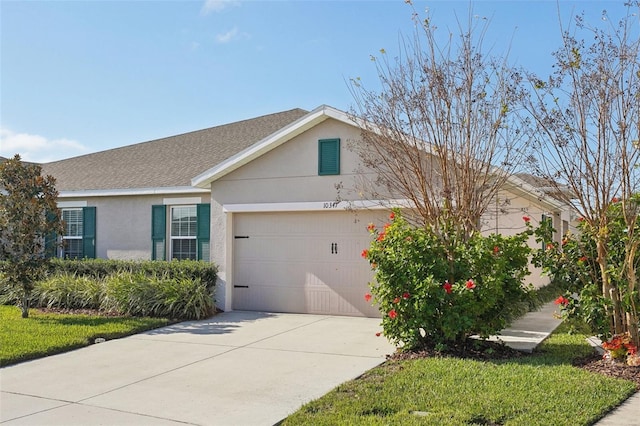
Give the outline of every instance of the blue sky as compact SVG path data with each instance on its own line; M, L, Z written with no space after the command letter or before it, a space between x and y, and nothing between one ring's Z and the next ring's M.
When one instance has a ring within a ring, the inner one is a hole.
M46 162L192 131L294 108L312 109L324 103L346 111L354 103L347 84L349 78L360 77L368 88L377 88L377 76L370 58L384 48L391 58L398 52L399 36L413 34L412 9L401 0L249 1L22 1L0 0L0 155L7 157L20 153L24 160ZM491 19L485 44L492 46L492 54L504 54L511 40L510 61L545 75L551 71L551 52L559 46L558 5L555 0L533 1L441 1L414 1L417 12L429 8L439 30L455 29L455 16L465 19L470 3L477 18ZM598 24L605 8L613 18L625 12L621 0L579 1L560 0L559 7L564 21L584 10L587 20Z

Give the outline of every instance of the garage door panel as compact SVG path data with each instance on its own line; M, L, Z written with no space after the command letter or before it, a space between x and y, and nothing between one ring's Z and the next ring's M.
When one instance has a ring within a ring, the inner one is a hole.
M254 213L236 214L234 218L234 234L244 238L234 240L233 308L237 309L367 316L380 317L379 311L364 300L364 295L368 290L368 284L373 275L368 263L360 257L361 251L369 245L371 238L366 228L369 222L382 223L381 214L368 212L355 215L349 212L316 212L280 213Z

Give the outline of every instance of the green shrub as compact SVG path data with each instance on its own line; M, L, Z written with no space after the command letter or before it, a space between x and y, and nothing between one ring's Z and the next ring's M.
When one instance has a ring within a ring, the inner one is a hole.
M611 299L602 294L602 279L596 246L597 230L589 226L585 220L579 220L579 233L575 234L569 233L563 236L561 244L550 246L545 251L538 251L534 257L534 263L542 268L552 278L552 282L559 288L557 302L560 306L563 317L582 321L590 327L592 332L602 337L610 337L613 307ZM607 211L608 224L607 228L606 251L607 273L610 283L615 291L621 293L620 304L624 312L630 312L640 306L640 297L637 288L632 292L626 290L630 287L626 274L627 261L625 245L628 241L629 235L623 214L621 202L613 202ZM553 231L542 227L537 231L539 240L547 237ZM640 257L635 256L634 260L635 270L640 269ZM628 205L637 205L639 196L634 196ZM634 236L639 234L640 228L640 222L633 231Z
M110 276L105 279L106 290L102 308L109 311L114 311L134 316L145 316L187 319L198 319L210 316L213 312L213 299L212 295L200 279L178 278L167 275L161 276L147 276L140 273L131 274L125 272Z
M126 272L135 274L139 273L148 276L166 276L170 278L183 278L200 279L211 293L215 288L217 277L217 269L215 265L200 261L183 260L179 261L135 261L92 259L74 260L52 259L49 274L56 274L65 273L98 278L103 278L120 273Z
M132 261L94 260L66 260L54 259L45 280L36 283L31 296L31 305L35 307L43 307L69 309L97 309L124 315L161 317L177 319L200 319L211 315L214 311L214 295L217 272L215 266L204 262L188 261L174 261L170 262L148 261L140 262ZM0 301L5 304L17 304L20 300L21 294L3 282L0 274Z
M455 243L454 247L445 247L442 239L429 229L413 227L396 212L391 215L391 222L378 231L370 224L369 229L374 237L369 249L362 253L375 270L375 281L370 284L373 301L378 304L383 316L382 324L385 336L395 343L409 349L421 346L432 346L461 341L473 334L485 336L497 333L522 312L532 300L532 288L523 286L523 281L528 273L528 256L530 252L527 241L532 232L529 225L526 231L512 237L472 235L467 241ZM452 263L447 254L453 252Z
M100 309L101 301L104 297L104 287L101 281L85 276L78 276L66 273L52 276L37 283L33 292L34 306L45 306L49 308L96 309Z

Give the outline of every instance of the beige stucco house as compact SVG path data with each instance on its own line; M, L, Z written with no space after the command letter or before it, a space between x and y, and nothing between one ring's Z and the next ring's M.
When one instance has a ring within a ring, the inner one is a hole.
M353 190L338 194L337 187L351 187L362 172L357 155L348 149L348 141L357 141L361 133L346 113L327 106L322 106L310 112L296 109L185 134L82 156L43 165L43 171L56 177L60 195L58 204L67 222L66 255L119 259L157 259L192 258L214 261L219 267L219 281L216 296L218 306L224 310L236 309L347 315L379 316L378 311L363 300L372 274L370 267L359 255L371 240L365 226L371 222L382 224L389 214L381 205L403 205L403 200L364 200ZM484 232L514 233L525 227L521 217L526 214L535 222L551 216L557 230L567 231L571 218L569 209L522 179L514 176L505 187L494 211L488 213L484 225ZM538 285L544 282L534 273L531 281Z

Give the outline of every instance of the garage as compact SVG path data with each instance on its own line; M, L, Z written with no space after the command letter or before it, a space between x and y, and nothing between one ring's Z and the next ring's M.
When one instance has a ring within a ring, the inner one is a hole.
M379 211L366 211L350 212L339 210L333 211L237 213L233 217L233 289L232 303L233 309L242 310L378 317L379 311L364 300L364 294L368 292L368 284L373 275L369 263L360 257L362 250L370 245L371 237L366 228L368 223L382 224L387 215Z

